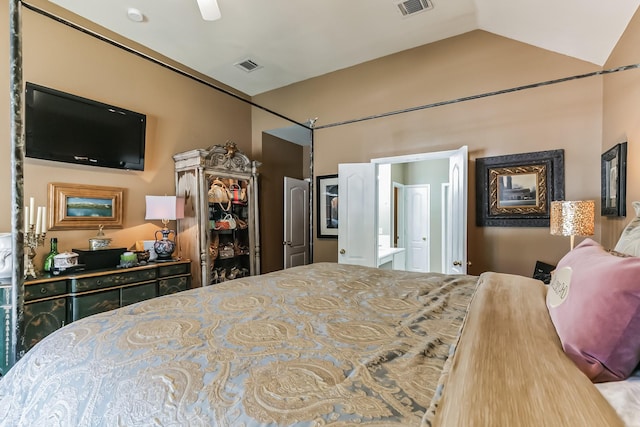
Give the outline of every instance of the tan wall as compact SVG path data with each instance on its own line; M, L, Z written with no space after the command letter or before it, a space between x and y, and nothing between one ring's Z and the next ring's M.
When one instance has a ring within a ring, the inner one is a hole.
M630 70L606 75L604 79L604 94L603 109L604 113L603 126L602 153L621 142L627 141L627 193L626 204L627 214L626 218L618 218L608 217L603 219L602 226L602 244L608 247L613 247L617 241L623 228L635 215L631 202L640 200L640 170L637 166L640 162L640 69ZM636 13L604 67L607 69L640 63L640 52L638 48L640 41L640 11Z
M23 46L24 80L147 114L147 128L145 171L137 172L75 165L26 159L24 190L25 197L35 197L37 205L46 205L47 182L57 182L124 187L126 191L124 201L124 229L106 230L107 236L113 238L113 247L130 247L136 240L153 239L154 233L162 224L158 221L144 221L145 210L144 195L175 194L172 154L195 148L203 148L233 139L245 153L251 154L251 110L247 104L172 71L23 8ZM11 222L11 205L10 160L6 154L0 172L0 231L9 231ZM88 247L88 239L96 234L97 230L50 231L47 237L58 237L60 250ZM10 153L9 117L8 101L0 104L0 127L6 130L0 141L1 152ZM9 84L8 43L0 43L0 56L5 59L0 71L0 77L8 91ZM0 32L9 34L7 8L0 10ZM48 250L44 248L39 250L36 266L41 266L41 257Z
M529 275L536 260L554 263L567 251L568 239L549 235L547 228L521 228L475 227L474 158L561 148L565 148L566 199L599 198L600 153L621 140L629 140L629 183L638 179L633 164L638 155L637 95L639 70L600 76L347 125L315 130L314 140L314 170L317 175L335 173L340 162L368 162L371 158L450 149L468 144L470 151L469 258L473 263L470 273L492 270ZM29 11L23 10L24 78L29 81L148 114L146 171L135 172L77 166L26 159L25 172L25 197L33 196L40 205L46 204L46 185L49 181L126 187L124 229L107 231L116 246L130 246L136 239L150 239L159 224L144 222L144 194L170 194L174 189L172 154L234 139L244 151L258 159L262 157L262 130L291 125L209 87ZM254 101L301 123L318 116L317 126L558 78L581 74L599 68L590 64L479 31L477 31L306 81L255 97ZM640 25L635 17L606 67L639 62L637 48ZM0 231L10 230L10 160L5 156L5 167L0 169ZM58 237L62 250L85 246L95 230L50 232L49 237ZM596 239L600 239L600 224L604 246L613 245L626 219L602 219L597 215ZM336 260L336 240L314 240L315 261ZM0 105L6 133L0 144L9 153L9 104ZM0 76L8 88L9 66L6 58ZM639 199L638 189L629 184L628 202ZM8 34L7 10L0 12L1 27ZM8 58L8 44L0 44L0 54ZM269 215L265 224L280 222L280 217Z
M470 153L469 200L469 260L474 263L468 272L476 274L486 270L531 275L536 260L555 264L569 249L568 238L550 236L548 228L475 227L475 158L556 149L565 149L566 199L599 198L599 175L602 127L602 77L593 77L538 88L346 125L317 129L314 133L314 172L318 175L336 173L338 162L367 162L373 158L452 149L468 144ZM481 31L466 34L333 73L255 97L256 102L298 117L319 117L317 126L443 101L596 71L596 66ZM314 244L314 261L335 261L337 257L337 241L315 239Z

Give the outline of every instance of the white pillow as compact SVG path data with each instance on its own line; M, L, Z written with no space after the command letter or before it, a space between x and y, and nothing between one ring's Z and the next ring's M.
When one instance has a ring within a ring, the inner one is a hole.
M624 229L614 249L615 251L635 256L640 256L640 202L634 201L632 205L636 213L636 217L632 219L630 223Z

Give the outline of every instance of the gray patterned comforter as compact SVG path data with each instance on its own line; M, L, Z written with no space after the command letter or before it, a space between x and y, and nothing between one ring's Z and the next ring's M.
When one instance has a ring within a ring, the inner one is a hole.
M458 336L477 281L477 277L409 273L327 263L319 263L260 276L245 278L158 298L79 320L48 336L25 355L0 382L0 426L265 426L269 425L328 426L362 425L367 426L415 426L429 424L441 373Z

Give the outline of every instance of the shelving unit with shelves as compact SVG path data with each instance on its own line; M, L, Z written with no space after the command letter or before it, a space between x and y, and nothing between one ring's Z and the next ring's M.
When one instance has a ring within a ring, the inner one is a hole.
M177 221L178 250L184 256L200 262L192 266L193 287L212 285L228 280L260 273L260 254L258 216L257 171L259 163L251 160L234 145L230 142L224 145L215 145L206 149L198 149L174 155L176 178L176 194L185 198L185 209L184 218Z

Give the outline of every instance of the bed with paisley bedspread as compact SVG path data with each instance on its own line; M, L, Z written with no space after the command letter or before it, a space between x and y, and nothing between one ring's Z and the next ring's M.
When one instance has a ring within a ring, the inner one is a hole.
M537 280L488 272L479 277L413 273L327 263L318 263L259 276L249 277L150 300L76 321L46 337L24 356L0 382L0 426L348 426L512 426L516 425L593 426L624 425L594 385L565 357L546 310L544 285Z

